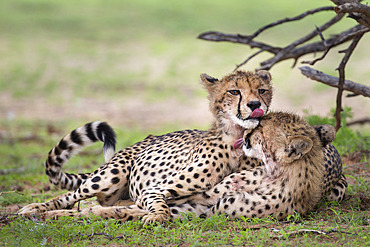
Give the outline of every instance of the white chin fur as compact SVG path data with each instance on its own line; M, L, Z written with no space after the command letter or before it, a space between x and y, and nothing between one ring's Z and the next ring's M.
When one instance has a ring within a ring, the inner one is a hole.
M229 114L231 120L236 124L246 129L253 129L257 127L259 123L259 120L256 119L242 120L231 114Z
M256 147L258 148L247 148L244 144L242 150L243 148L244 153L247 157L256 158L262 160L266 165L266 158L263 152L261 150L263 149ZM258 145L256 146L261 146L259 145Z

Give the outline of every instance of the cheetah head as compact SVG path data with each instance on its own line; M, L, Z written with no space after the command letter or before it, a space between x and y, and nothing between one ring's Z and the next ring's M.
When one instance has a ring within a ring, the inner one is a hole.
M262 160L265 164L267 173L273 176L278 175L281 168L290 166L298 163L306 158L313 159L319 159L322 153L321 151L321 144L315 129L297 115L279 112L277 113L271 113L262 118L260 125L245 137L245 142L243 146L243 150L246 156L257 158Z
M272 98L271 74L267 71L259 71L256 73L240 71L237 71L224 77L220 80L212 77L206 74L201 74L201 79L202 83L209 93L210 109L220 124L227 128L236 125L242 128L249 129L255 128L258 124L259 118L268 112Z

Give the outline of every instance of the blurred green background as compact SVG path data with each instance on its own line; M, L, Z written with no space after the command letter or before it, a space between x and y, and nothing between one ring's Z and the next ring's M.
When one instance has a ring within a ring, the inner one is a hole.
M203 72L218 78L233 71L236 65L256 51L239 44L206 42L196 38L200 33L212 30L228 33L251 34L262 26L282 18L295 16L309 9L333 4L328 0L278 0L274 1L240 0L188 0L184 1L156 0L65 0L61 1L39 0L0 0L0 214L5 215L17 212L24 205L33 202L43 202L63 192L50 185L43 166L48 152L66 133L90 121L100 120L109 122L116 130L118 137L118 150L143 139L147 134L162 134L170 131L188 128L207 129L211 121L206 94L199 82L199 75ZM291 69L293 61L287 61L277 65L271 70L275 90L272 108L306 115L311 124L334 123L331 110L335 105L336 89L312 81L302 76L297 68ZM354 200L348 201L344 211L338 211L341 217L324 216L314 222L314 229L331 220L348 226L346 216L359 219L369 212L352 211L365 206L360 196L369 194L369 165L370 129L358 125L355 131L344 126L338 133L335 144L343 158L344 171L349 179L349 193ZM11 224L4 217L0 223L5 235L0 236L0 243L29 241L35 243L50 241L51 245L70 245L73 238L80 244L78 233L71 233L69 221L67 232L63 227L64 221L38 225L40 232L34 231L33 222L20 219ZM261 34L257 39L276 46L284 46L313 30L335 15L331 11L308 17L302 21L282 25ZM347 65L346 75L348 79L369 85L370 71L370 35L366 34ZM71 173L91 172L104 162L100 143L89 148L71 159L63 169ZM343 116L347 120L352 115L354 120L370 115L370 103L368 97L343 98L345 106L352 107L352 113L346 107ZM330 51L325 61L316 64L315 68L334 76L343 54L337 52L348 47L348 43ZM344 19L324 33L325 37L358 24L353 19ZM367 232L349 237L343 234L342 240L356 246L355 238L363 243ZM255 59L241 69L253 70L270 55L266 54ZM59 232L54 235L42 229L51 225ZM157 240L156 234L143 232L147 236ZM84 245L97 245L96 238ZM84 201L81 205L90 206L93 201ZM305 241L318 245L306 236ZM337 224L329 223L336 229L341 229ZM311 55L300 60L313 60ZM216 236L221 236L216 223ZM268 241L268 237L262 234L263 241ZM256 236L254 229L248 236ZM140 241L135 231L134 240ZM80 233L81 222L76 227ZM366 232L365 224L360 230ZM302 245L301 237L296 240ZM332 243L338 243L334 237Z
M204 72L216 77L221 77L231 71L255 50L243 45L202 41L195 38L202 32L214 30L230 33L250 34L260 27L278 19L294 16L309 9L333 4L329 1L314 0L310 1L294 0L264 1L222 0L196 0L178 1L162 0L112 1L95 0L67 1L31 0L1 0L0 5L0 118L4 121L22 120L33 121L66 122L73 121L77 126L87 121L105 120L116 126L159 132L167 128L207 128L210 120L207 110L206 95L199 83L199 75ZM297 68L291 70L292 60L277 65L271 71L275 88L274 108L301 113L304 108L310 113L326 116L335 105L336 89L308 80L300 74ZM304 20L277 27L262 34L258 39L279 46L286 45L320 25L335 14L326 11ZM348 65L347 78L365 84L370 76L369 64L370 60L369 37L364 37ZM344 100L344 104L352 107L354 118L370 115L370 105L368 100L358 97ZM347 44L330 52L326 62L318 63L315 67L333 75L342 56L336 51L346 48ZM334 32L357 24L351 19L346 19L323 34L327 37ZM254 70L266 55L256 59L241 69ZM313 56L306 56L308 61Z

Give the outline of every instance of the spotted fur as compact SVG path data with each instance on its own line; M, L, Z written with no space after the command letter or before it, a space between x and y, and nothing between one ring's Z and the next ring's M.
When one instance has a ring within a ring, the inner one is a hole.
M118 152L104 165L86 177L53 175L61 173L56 170L81 146L89 141L87 127L76 130L63 139L50 153L47 164L53 183L58 184L64 183L69 188L75 190L44 203L31 204L21 209L19 213L25 216L55 210L72 208L76 202L96 196L99 203L103 206L119 205L122 200L130 199L137 202L138 206L135 210L147 212L144 218L145 222L162 222L169 219L171 213L165 200L185 197L206 191L218 183L226 176L241 169L262 165L261 161L241 157L242 152L233 148L234 141L242 137L244 132L245 128L255 128L258 124L259 120L250 116L254 110L258 108L268 112L272 97L271 76L267 71L260 71L256 73L237 71L219 80L205 74L201 74L201 81L209 93L210 109L214 117L214 121L210 130L206 131L191 130L179 131L159 136L149 136L144 140ZM73 149L67 149L60 155L59 150L66 146L71 146ZM58 214L63 212L55 211L48 214ZM77 135L72 133L79 133L79 138L73 138ZM62 182L67 178L68 183ZM77 139L82 139L81 144Z
M87 177L75 190L44 203L31 204L20 210L19 214L27 216L41 213L49 217L65 215L74 216L93 214L106 218L113 218L121 220L136 220L141 217L147 222L163 222L168 220L170 216L178 217L180 212L192 211L199 215L211 215L215 213L225 213L232 217L258 217L279 212L277 216L282 217L295 211L308 212L326 190L335 196L335 188L343 186L345 192L340 173L329 173L332 168L342 166L335 149L327 145L321 150L324 142L320 140L319 132L306 125L301 129L299 121L283 125L292 132L303 132L313 138L317 157L308 163L313 167L305 166L315 171L316 176L310 176L309 181L301 182L314 188L312 192L304 190L304 186L298 189L306 195L303 199L292 196L292 184L278 176L280 170L270 165L264 166L261 160L264 156L252 155L261 159L243 156L241 150L234 150L233 143L244 134L246 128L255 128L260 121L249 117L257 103L249 103L259 101L261 107L267 113L272 97L269 72L252 73L238 71L219 80L203 74L201 78L204 85L209 92L210 108L216 119L209 131L189 130L175 132L160 136L148 136L146 139L116 153L111 160ZM76 202L95 196L101 205L79 211L69 210ZM252 138L250 143L252 147L265 145L265 139ZM302 202L308 198L314 199L312 203L302 208ZM279 195L277 190L273 191L274 186L280 188L290 188ZM330 179L318 190L316 184L321 184L323 177ZM266 182L266 178L274 180L270 185ZM280 122L275 129L282 127ZM281 207L276 204L280 199ZM310 159L305 155L305 162ZM137 205L131 205L134 200ZM279 120L285 122L284 117Z
M206 192L182 200L170 202L172 215L177 215L181 212L191 211L199 215L209 216L222 213L232 218L237 218L242 216L250 218L273 215L281 219L296 212L306 214L313 210L321 198L326 197L330 200L341 201L345 195L347 184L341 169L342 165L338 152L330 143L335 137L335 132L333 127L329 125L310 127L301 117L291 114L279 112L270 114L262 118L259 126L252 133L247 135L246 143L243 149L247 156L255 157L263 160L265 165L234 173L226 177L218 184Z

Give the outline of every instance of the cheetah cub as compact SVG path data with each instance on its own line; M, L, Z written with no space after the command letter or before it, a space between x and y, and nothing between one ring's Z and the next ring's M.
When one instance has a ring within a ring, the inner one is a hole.
M297 212L303 214L312 211L322 197L323 190L322 186L325 170L325 162L322 144L316 130L300 117L296 115L280 112L275 112L267 115L260 121L260 125L245 137L243 148L245 155L263 160L265 166L239 172L230 175L211 190L203 194L201 200L206 201L205 205L213 205L204 213L208 216L218 213L225 213L233 218L243 216L251 218L272 215L276 216L280 219Z

